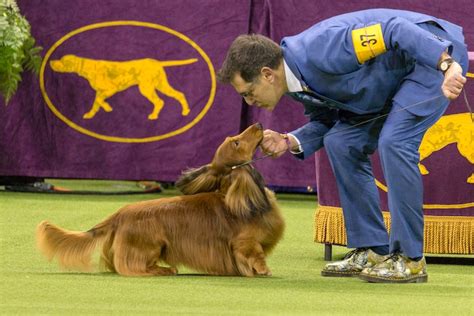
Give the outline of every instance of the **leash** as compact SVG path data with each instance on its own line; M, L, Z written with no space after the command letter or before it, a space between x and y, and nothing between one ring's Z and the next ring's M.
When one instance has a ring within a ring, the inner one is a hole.
M467 96L464 88L463 90L463 95L465 102L466 106L468 109L469 110L472 123L474 123L474 114L470 105L468 101Z
M377 116L367 120L363 121L347 127L338 131L333 132L329 132L323 135L324 136L319 136L315 138L305 142L300 143L300 145L316 141L321 139L329 135L333 135L356 127L370 122L375 121L388 116L388 115L400 112L427 102L440 98L445 96L441 94L426 100L418 102L402 108L398 110ZM282 150L274 153L268 153L261 157L256 158L241 164L236 165L231 168L232 170L252 163L269 157L282 152L284 152L287 150ZM465 90L464 91L464 98L467 107L471 115L471 119L474 124L474 116L467 98Z

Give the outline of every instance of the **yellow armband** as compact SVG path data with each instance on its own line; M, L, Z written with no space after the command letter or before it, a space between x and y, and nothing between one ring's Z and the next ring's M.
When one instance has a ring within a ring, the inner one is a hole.
M352 39L355 53L357 57L358 62L362 64L368 60L374 58L382 53L386 52L386 47L384 41L381 25L380 23L362 28L352 30Z

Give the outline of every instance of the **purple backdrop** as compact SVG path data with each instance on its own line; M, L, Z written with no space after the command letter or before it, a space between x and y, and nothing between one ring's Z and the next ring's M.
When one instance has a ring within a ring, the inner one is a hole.
M146 118L154 106L141 95L136 85L115 94L107 100L113 108L112 112L99 111L93 118L88 120L81 118L90 108L94 100L95 93L87 80L73 73L59 73L52 70L48 62L44 65L44 89L52 104L66 120L61 120L46 103L40 89L40 82L30 74L26 75L16 95L7 107L1 107L2 137L0 141L0 174L46 177L119 179L149 179L173 182L184 168L198 166L209 162L217 145L227 136L238 133L240 128L241 98L227 89L218 89L212 97L214 71L222 62L226 49L237 35L248 32L249 6L248 2L184 1L73 1L49 0L45 1L20 1L20 8L32 25L32 32L45 54L65 35L84 26L113 21L136 21L161 26L162 30L146 26L122 25L96 28L76 34L53 50L49 60L57 60L68 53L97 60L123 61L150 58L166 61L196 58L198 62L188 65L164 68L170 85L185 94L191 110L190 115L182 116L180 104L174 99L158 93L165 105L157 121ZM195 43L209 58L209 64L198 50L172 32L178 32ZM130 139L150 139L162 137L181 129L186 129L177 135L158 140L130 142ZM106 139L90 136L88 132L106 136ZM198 119L209 102L210 107L203 117ZM118 141L110 141L108 137L117 137Z
M0 141L0 175L70 178L87 178L174 181L184 168L198 166L209 162L217 146L226 136L235 134L249 124L259 121L266 127L283 132L293 130L306 122L301 105L285 97L273 113L246 106L230 86L218 85L213 96L214 72L220 67L228 47L234 38L241 33L256 32L266 34L278 42L283 36L296 34L320 20L334 15L367 8L387 7L417 11L438 16L464 26L467 44L474 45L474 4L469 0L423 2L415 1L369 1L347 2L272 0L226 1L186 0L166 1L104 1L23 0L18 4L32 25L32 32L49 61L71 54L92 59L122 61L150 58L166 61L197 58L193 64L165 68L170 85L187 95L191 113L182 117L180 103L159 93L165 104L158 120L147 119L153 105L142 96L136 85L124 90L107 99L113 108L112 112L99 111L91 120L82 117L91 107L95 94L87 80L73 73L57 73L46 63L43 71L44 93L40 91L40 83L32 74L26 74L17 93L9 105L0 107L1 136ZM301 163L286 153L281 159L259 161L257 165L270 185L290 187L314 187L319 182L321 204L338 205L337 196L328 165L323 162L315 164L314 157ZM432 172L426 177L428 192L435 191L439 200L432 202L446 204L444 196L449 196L456 200L473 200L473 184L464 184L457 181L472 172L472 165L457 153L455 145L450 145L439 154L425 159L430 170L447 170L442 172ZM90 29L71 36L55 47L56 43L67 34L83 27L110 21L139 21L141 26L119 25ZM445 187L430 188L429 182L452 181L451 187L456 188L456 194L444 193ZM449 113L465 112L465 107L461 99L450 106ZM447 165L444 153L457 163L455 170L443 169ZM474 83L471 79L466 88L469 100L474 100ZM45 94L50 100L51 106L45 102Z

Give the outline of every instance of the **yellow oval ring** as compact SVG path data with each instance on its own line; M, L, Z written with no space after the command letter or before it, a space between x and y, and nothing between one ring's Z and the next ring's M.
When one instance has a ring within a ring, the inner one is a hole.
M474 207L474 202L467 202L469 203L453 204L423 204L423 208L426 209L462 209L467 208ZM388 187L376 179L375 180L377 187L386 193L388 193Z
M40 88L44 99L51 111L62 121L72 128L86 135L103 140L112 142L135 143L141 143L157 141L181 134L191 128L201 120L210 108L214 100L216 89L216 81L214 68L209 58L202 48L189 38L183 34L164 26L152 23L136 21L125 21L113 21L97 23L85 26L77 29L67 34L57 41L47 52L43 60L40 70ZM139 138L127 138L103 135L96 133L84 128L73 122L62 114L54 105L51 101L45 89L44 76L44 72L49 59L55 50L66 41L76 35L90 30L112 26L135 26L146 27L166 32L179 38L195 49L202 57L207 64L210 72L211 82L211 88L209 98L203 110L188 124L178 129L168 133L151 137Z

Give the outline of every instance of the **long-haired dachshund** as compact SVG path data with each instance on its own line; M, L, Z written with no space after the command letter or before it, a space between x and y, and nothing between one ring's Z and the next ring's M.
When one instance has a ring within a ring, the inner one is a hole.
M39 224L37 230L37 243L40 250L50 259L57 257L61 266L70 269L89 270L92 252L101 243L101 265L107 270L128 276L175 275L179 266L185 266L200 272L216 275L272 275L266 264L266 257L281 238L284 230L284 221L278 208L274 194L264 186L263 177L250 165L231 168L250 160L263 137L262 125L256 124L246 129L243 133L234 137L228 137L218 148L211 163L202 167L184 172L176 185L185 195L135 203L125 206L86 232L75 232L66 230L44 221Z

